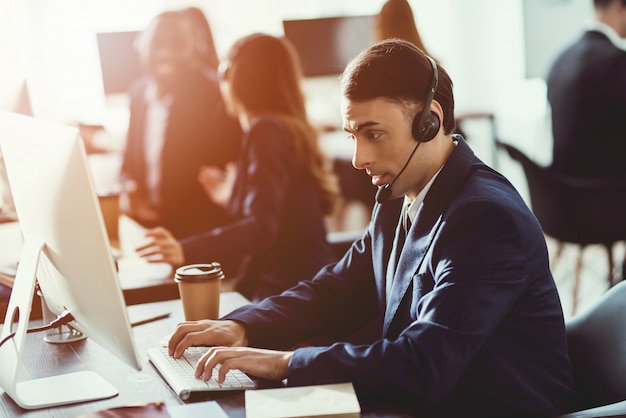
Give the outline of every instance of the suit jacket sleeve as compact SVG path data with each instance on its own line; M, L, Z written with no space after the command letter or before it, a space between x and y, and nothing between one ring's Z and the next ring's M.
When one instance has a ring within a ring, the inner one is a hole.
M353 382L358 393L401 399L420 397L420 402L435 401L446 395L456 383L483 343L527 286L528 280L520 263L520 254L526 254L514 232L520 228L514 219L501 208L477 203L449 216L439 232L437 242L426 257L423 271L415 273L405 308L408 312L406 320L400 312L398 337L380 339L369 345L354 345L340 342L327 347L309 347L296 349L289 366L288 385L321 384L339 382ZM377 289L372 275L371 244L371 228L337 265L329 266L310 282L305 282L283 295L268 299L255 307L245 307L226 317L246 324L250 345L273 346L292 343L285 335L300 337L331 327L334 331L354 329L376 314L382 302L376 300ZM503 235L502 230L511 231L510 235ZM491 257L477 256L487 252Z
M260 255L265 250L272 247L277 236L285 200L287 187L295 163L290 142L285 129L277 123L263 121L253 125L245 138L229 208L229 219L224 226L181 240L187 263L197 263L228 260L236 260L242 256L249 254Z

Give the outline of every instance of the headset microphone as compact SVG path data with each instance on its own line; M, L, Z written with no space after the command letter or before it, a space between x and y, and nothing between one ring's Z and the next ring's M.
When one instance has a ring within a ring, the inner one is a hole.
M435 62L431 57L426 56L432 68L432 74L431 83L424 102L424 109L414 117L412 128L412 134L417 143L403 167L392 181L391 183L380 187L377 191L375 198L377 202L381 204L387 201L390 197L392 193L392 186L405 170L419 146L423 142L427 142L433 139L436 135L440 127L440 121L437 115L430 111L430 107L436 91L438 83L438 70Z
M412 158L419 146L422 142L417 140L417 143L404 165L396 177L392 181L391 183L385 185L378 188L375 198L377 202L381 204L386 202L390 198L392 191L392 186L400 176L405 170L410 162Z

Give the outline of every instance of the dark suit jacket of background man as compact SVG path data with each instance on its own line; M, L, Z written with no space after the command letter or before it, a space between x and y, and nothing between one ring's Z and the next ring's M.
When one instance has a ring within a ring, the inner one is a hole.
M550 416L575 408L576 400L572 370L567 351L563 315L557 290L549 268L546 244L539 224L513 186L504 178L480 162L461 137L458 145L432 185L409 231L396 268L388 266L398 258L395 249L402 237L400 217L403 198L375 205L372 220L365 233L338 263L326 267L314 278L280 295L237 310L225 317L245 324L251 346L278 348L286 347L317 334L347 335L378 315L382 318L379 336L369 345L354 345L341 342L325 347L306 347L295 350L289 366L288 385L299 385L352 381L361 400L383 398L395 405L402 405L417 416L511 417ZM389 296L385 290L387 280L394 280Z
M556 170L570 174L591 175L626 174L626 51L619 49L601 32L593 30L584 33L580 40L564 51L555 61L547 79L548 97L551 107L554 145L552 166Z
M188 69L180 78L175 90L166 127L162 156L161 191L162 205L160 209L161 219L153 225L144 225L148 227L162 225L169 229L178 239L223 224L224 211L209 200L197 179L199 168L203 165L223 166L230 161L235 161L238 155L242 133L237 121L227 116L221 96L217 79L197 70ZM147 105L144 98L149 79L144 77L138 80L131 88L130 118L127 142L122 170L123 177L137 181L139 191L143 194L147 195L144 141Z

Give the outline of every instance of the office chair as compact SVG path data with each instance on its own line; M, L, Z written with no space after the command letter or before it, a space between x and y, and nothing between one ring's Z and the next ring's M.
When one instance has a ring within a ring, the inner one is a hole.
M582 313L573 317L566 322L567 339L570 358L573 366L577 390L583 403L580 407L588 409L561 416L560 418L572 418L618 416L626 416L626 336L626 282L620 282L603 294L600 299Z
M522 165L527 180L530 197L530 206L542 227L544 233L558 241L557 251L553 263L557 260L561 252L563 243L567 242L580 245L574 279L572 312L575 312L578 295L583 249L588 244L602 244L606 249L609 267L608 282L609 288L615 283L613 276L613 259L612 248L615 243L626 239L626 177L596 178L575 177L556 172L547 167L540 166L531 160L514 146L498 141L496 146L507 151L508 155Z

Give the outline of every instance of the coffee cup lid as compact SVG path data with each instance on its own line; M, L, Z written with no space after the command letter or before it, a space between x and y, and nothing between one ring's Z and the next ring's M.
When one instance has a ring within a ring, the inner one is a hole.
M212 263L187 265L180 267L176 270L175 277L175 281L196 282L200 282L213 279L220 280L225 278L219 262L213 262Z

